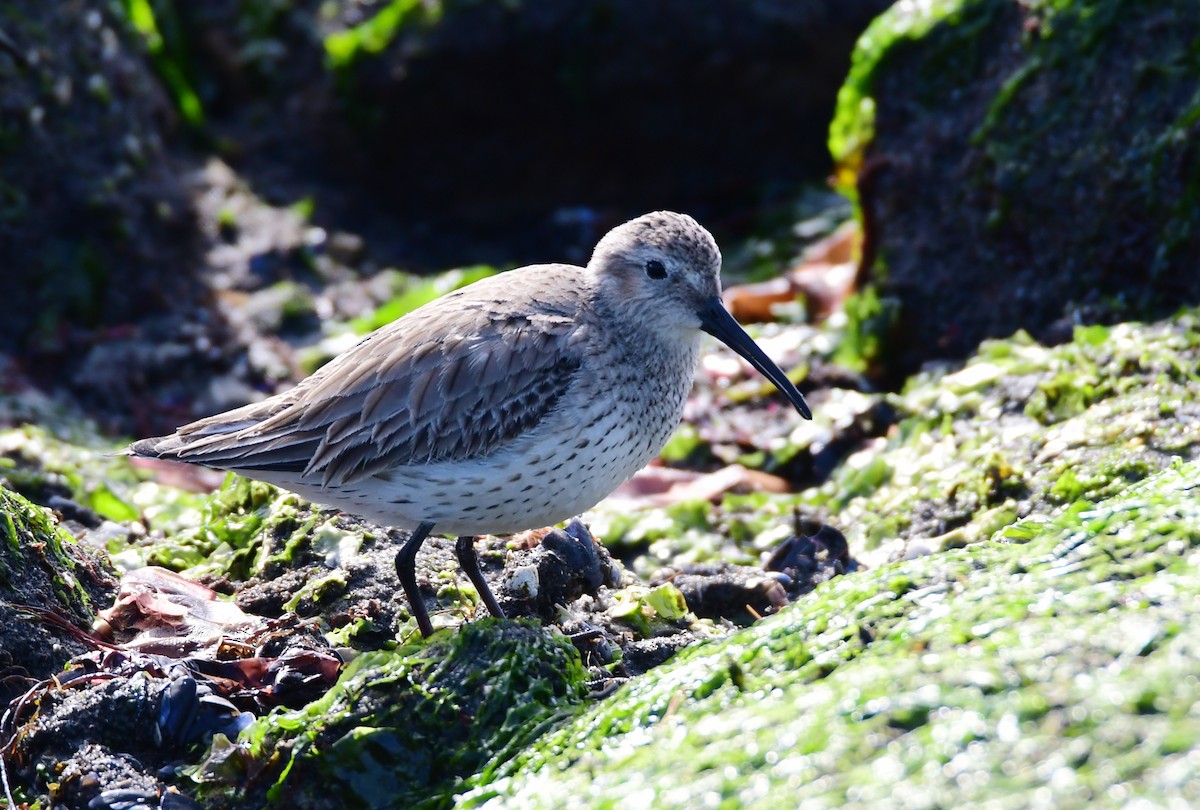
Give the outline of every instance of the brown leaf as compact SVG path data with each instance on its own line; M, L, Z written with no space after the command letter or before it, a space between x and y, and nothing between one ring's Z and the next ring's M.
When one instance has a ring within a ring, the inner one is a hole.
M707 500L715 502L729 492L763 491L777 493L789 492L789 485L785 479L760 471L733 464L709 474L663 467L650 467L640 472L622 486L611 496L629 503L633 508L646 507L661 507L688 500Z
M235 603L219 600L214 591L164 568L149 566L126 573L122 578L118 595L112 607L97 612L112 634L125 648L174 655L183 654L221 642L226 635L246 634L260 626L263 619L244 613Z
M757 283L729 287L724 294L725 303L737 320L745 321L774 321L773 307L802 296L806 302L810 320L821 321L840 309L846 297L853 292L862 233L855 222L847 222L826 238L810 246L798 262L784 276Z

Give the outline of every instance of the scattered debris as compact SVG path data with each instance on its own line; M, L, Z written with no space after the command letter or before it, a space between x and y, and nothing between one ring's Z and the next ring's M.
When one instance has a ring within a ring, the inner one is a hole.
M732 286L724 291L724 302L737 319L748 322L767 322L777 319L777 307L802 299L809 321L821 322L840 310L845 300L855 289L858 255L861 250L862 231L856 221L847 221L832 234L809 247L796 264L783 275L762 282Z

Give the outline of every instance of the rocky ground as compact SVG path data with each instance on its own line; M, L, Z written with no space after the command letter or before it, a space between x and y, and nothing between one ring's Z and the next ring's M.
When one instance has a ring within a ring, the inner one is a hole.
M566 209L575 146L553 150L553 205L526 193L506 211L524 222L497 241L486 207L454 206L464 230L441 230L394 195L423 164L479 135L449 118L404 132L405 155L377 162L388 132L443 93L456 65L478 79L536 42L619 42L646 57L638 69L585 72L586 46L520 57L523 94L645 113L658 97L621 94L679 55L651 47L632 3L579 20L560 9L472 3L122 3L79 2L60 9L17 3L0 23L1 156L0 247L16 309L0 326L0 614L0 764L9 805L77 807L797 806L1189 806L1197 803L1196 640L1189 629L1200 537L1200 317L1186 265L1196 238L1187 203L1195 174L1185 3L1165 3L1119 15L1120 2L967 0L895 5L861 39L829 138L850 203L795 189L801 170L772 163L793 119L764 116L792 97L791 117L832 107L832 90L760 79L838 62L834 46L867 23L837 4L750 3L743 17L706 5L671 40L712 58L698 69L710 88L734 89L718 117L757 120L739 135L762 147L753 173L737 147L712 168L724 209L666 167L650 182L710 212L725 249L730 305L761 343L808 395L816 418L803 422L738 358L713 346L704 359L682 425L654 465L577 522L478 543L485 576L511 619L488 619L443 538L428 541L417 561L421 590L439 633L421 640L394 577L395 534L256 482L114 455L127 436L151 434L287 386L372 329L445 292L524 259L576 258L626 203L613 197ZM633 119L648 151L693 108ZM431 275L399 271L436 267L453 248L488 263ZM476 108L499 133L518 104ZM446 201L454 186L433 172L420 194ZM827 24L829 53L797 47ZM501 172L479 181L477 202L508 182ZM787 192L738 185L749 176L777 178ZM363 116L363 95L384 99L377 116ZM695 163L703 139L679 147Z
M797 795L869 805L881 796L1021 796L1035 787L1074 807L1102 796L1188 796L1187 762L1198 732L1190 718L1193 663L1186 629L1196 530L1198 313L1190 311L1165 322L1080 328L1072 342L1047 348L1022 337L989 343L961 369L930 371L898 395L858 394L887 401L896 419L883 437L865 438L826 483L792 493L736 493L633 510L628 499L610 501L564 530L484 543L485 573L515 622L478 619L475 595L455 569L447 542L433 542L419 560L427 600L444 632L421 644L393 581L393 544L379 528L318 510L264 485L232 479L210 497L162 484L160 475L33 427L6 431L9 484L54 502L77 542L15 494L7 495L17 531L61 537L72 581L98 583L90 611L105 607L90 637L69 627L70 592L41 596L61 604L62 624L25 612L70 639L58 660L92 647L60 681L35 684L10 714L10 776L58 793L68 804L107 790L181 791L214 806L258 806L266 794L292 806L327 807L330 779L356 804L457 801L472 806L536 795L545 807L636 795L647 789L667 804L699 802L712 792L739 801L789 806ZM797 426L783 457L813 452L812 438L854 428L833 397L817 394L818 426ZM235 599L196 593L146 563L166 566ZM105 553L127 572L111 609L117 575L100 561ZM438 719L444 712L475 719L465 727ZM480 678L500 703L480 705ZM209 749L194 741L219 731ZM428 729L409 737L418 716Z

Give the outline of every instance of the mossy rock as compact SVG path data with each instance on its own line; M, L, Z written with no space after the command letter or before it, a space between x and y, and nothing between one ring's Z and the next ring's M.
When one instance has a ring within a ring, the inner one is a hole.
M902 542L889 553L919 555L857 572L826 582L785 610L727 638L689 648L596 707L583 709L568 699L540 732L469 764L454 779L421 783L422 767L400 768L400 745L371 721L359 735L388 742L378 749L324 737L320 718L343 711L357 691L262 724L236 748L217 747L207 767L217 778L249 751L252 763L298 752L305 777L282 775L273 795L279 802L315 802L305 785L327 773L375 773L384 760L416 781L386 784L402 802L474 806L617 807L637 802L685 807L712 801L730 806L875 805L893 798L916 807L928 795L944 806L968 800L1024 807L1040 789L1068 808L1119 797L1191 801L1200 731L1191 714L1200 674L1187 615L1200 589L1199 406L1195 401L1199 315L1189 310L1158 323L1079 328L1072 342L1048 348L1023 335L989 343L962 369L930 371L889 399L903 417L889 438L866 447L824 488L791 496L730 496L718 507L696 504L644 516L661 523L659 541L687 554L699 531L728 544L717 529L747 514L745 543L796 505L828 509L826 517L845 531L856 554L881 537ZM361 667L421 668L409 657L496 659L465 650L512 625L484 620L437 638L420 652L371 653ZM919 517L953 512L958 522L951 531ZM349 717L373 711L380 696L362 701ZM422 677L403 678L403 701ZM351 721L331 723L339 740ZM354 672L345 685L376 677ZM353 787L351 802L372 801Z
M484 620L434 637L425 645L363 654L353 661L327 696L298 711L274 711L241 735L245 751L235 753L219 741L197 775L210 801L248 807L363 808L445 807L472 774L484 773L530 743L553 722L574 713L587 690L578 654L565 637L525 623ZM250 792L242 791L242 776L248 770L255 774Z
M825 484L800 496L802 503L843 528L854 550L878 549L891 556L936 551L988 538L1019 519L1035 515L1050 517L1082 500L1105 498L1170 465L1173 459L1193 460L1200 456L1200 310L1193 309L1158 323L1079 327L1072 342L1044 347L1022 333L1006 340L987 341L963 367L933 369L910 379L903 393L887 397L901 418L883 445L855 455Z
M929 358L966 356L983 338L1007 336L1022 327L1042 341L1069 337L1071 324L1163 315L1185 302L1200 301L1200 205L1200 153L1191 146L1200 133L1200 100L1195 93L1200 19L1191 0L1131 3L1120 0L938 0L930 3L900 3L878 18L861 38L829 137L842 185L856 194L866 232L865 279L876 283L882 296L899 301L899 319L884 346L886 373L895 381Z
M870 568L828 581L779 614L724 639L692 647L594 707L582 703L584 673L568 641L534 626L480 619L416 645L359 654L334 692L304 709L268 715L234 745L218 740L195 773L211 806L507 806L695 805L710 802L757 806L918 804L931 796L942 806L969 801L1016 807L1041 798L1066 808L1143 797L1156 804L1195 802L1197 643L1188 612L1198 593L1200 312L1188 309L1161 322L1079 327L1070 342L1045 347L1023 334L986 344L962 367L930 369L896 395L873 395L894 407L900 419L888 436L866 441L824 487L794 495L729 495L719 507L697 502L645 517L644 534L664 554L757 559L794 507L814 511L844 531L856 556L871 550ZM175 503L114 470L124 459L79 460L72 479L70 450L29 427L8 436L41 469L58 469L78 500L103 476L134 505L162 504L162 519L146 515L151 535L169 529L155 560L220 577L280 579L301 567L329 576L328 553L363 549L369 537L265 485L231 477L199 510L191 497ZM35 539L53 523L46 512L9 497L29 525L30 547L55 557L54 546ZM360 586L317 579L298 601L327 606ZM375 586L396 590L377 572Z
M1067 807L1121 806L1137 797L1156 807L1200 801L1200 724L1193 709L1200 697L1200 630L1191 617L1200 594L1200 465L1180 463L1095 504L1081 501L1054 520L1031 519L1013 526L998 539L833 580L790 608L724 640L694 647L542 739L460 797L460 807L800 807L944 807L976 802L998 807L1048 806Z
M1040 345L1025 333L986 342L964 365L939 365L911 378L899 394L855 395L887 405L897 418L887 435L860 445L819 485L788 496L763 493L725 495L718 504L698 500L631 512L616 502L602 505L593 513L592 529L612 548L646 548L632 567L647 576L657 567L691 561L733 560L746 564L758 563L792 528L792 512L832 524L844 533L854 556L869 563L901 556L933 552L988 539L1019 519L1039 515L1050 518L1081 500L1104 498L1170 465L1173 459L1196 460L1200 455L1200 310L1194 307L1162 321L1076 328L1072 340L1055 346ZM800 425L788 442L800 446L829 432L820 424L839 408L839 397L817 404L815 422Z
M53 514L0 485L0 669L7 677L0 684L0 698L7 700L23 691L21 676L40 680L58 673L70 657L93 649L82 637L90 629L98 608L107 607L115 594L116 579L109 563L77 545L73 537L59 526Z

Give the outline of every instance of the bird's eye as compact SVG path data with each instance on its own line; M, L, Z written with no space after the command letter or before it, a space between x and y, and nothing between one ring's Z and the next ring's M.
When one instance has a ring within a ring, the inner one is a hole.
M648 276L653 279L662 279L667 277L667 271L664 264L659 260L653 259L646 262L645 269Z

